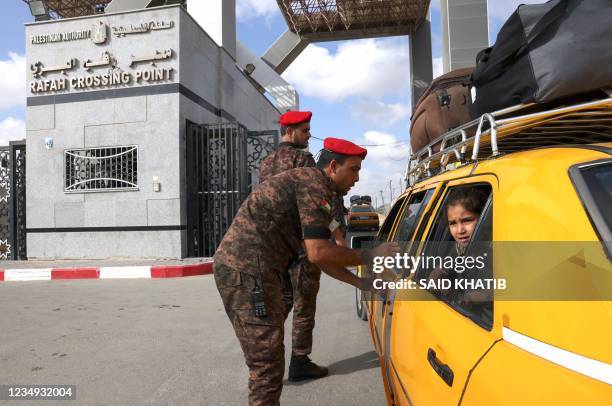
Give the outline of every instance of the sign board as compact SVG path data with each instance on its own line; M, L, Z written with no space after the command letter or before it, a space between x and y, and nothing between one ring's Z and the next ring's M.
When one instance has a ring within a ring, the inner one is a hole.
M100 90L176 82L176 68L178 41L178 31L173 16L152 16L145 13L129 13L95 19L87 18L28 26L28 56L29 62L28 91L30 96L46 95L76 91Z

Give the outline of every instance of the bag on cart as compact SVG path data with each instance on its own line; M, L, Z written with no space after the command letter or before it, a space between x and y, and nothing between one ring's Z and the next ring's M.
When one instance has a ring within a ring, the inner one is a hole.
M612 0L550 0L546 4L520 5L502 27L493 46L483 50L477 55L476 66L470 81L470 114L473 119L485 113L524 103L543 103L593 90L612 84Z
M412 151L416 152L444 133L456 127L469 121L468 100L468 80L474 68L462 68L447 73L433 80L429 87L424 91L416 105L411 119L410 136Z

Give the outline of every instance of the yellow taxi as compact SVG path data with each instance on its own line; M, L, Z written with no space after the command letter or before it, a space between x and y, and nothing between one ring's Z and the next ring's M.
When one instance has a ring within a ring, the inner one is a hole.
M612 98L521 116L489 115L443 136L439 153L432 146L414 155L409 172L411 184L390 210L377 236L377 241L398 241L409 255L416 256L435 253L443 241L464 241L468 251L477 242L491 246L490 277L521 275L531 278L533 292L506 297L497 290L474 307L439 288L420 290L420 300L397 289L383 289L374 294L357 291L357 314L369 321L374 347L379 356L388 405L612 405L612 116ZM452 217L450 199L468 189L482 199L477 215L464 217L475 224L469 239L462 238ZM402 281L432 279L432 275L420 275L421 267L412 272L389 271ZM537 263L538 248L547 246L557 246L557 253ZM520 266L529 256L538 266L526 273ZM550 289L565 289L568 296L546 294ZM591 292L583 296L571 296L580 289ZM372 271L360 267L357 272L364 274Z
M356 204L351 206L349 210L348 227L350 231L357 229L364 229L376 231L379 229L379 215L370 204Z

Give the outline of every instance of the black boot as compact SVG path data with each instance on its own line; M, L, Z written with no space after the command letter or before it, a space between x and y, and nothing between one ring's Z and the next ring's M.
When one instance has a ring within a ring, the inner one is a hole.
M298 381L312 379L318 379L328 375L328 368L319 366L312 362L309 357L305 355L306 356L292 356L290 362L288 380L293 382Z

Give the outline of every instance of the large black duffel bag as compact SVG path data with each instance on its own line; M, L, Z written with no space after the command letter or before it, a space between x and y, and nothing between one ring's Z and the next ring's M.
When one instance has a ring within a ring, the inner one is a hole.
M520 5L502 27L493 46L482 51L477 56L477 65L470 79L470 117L475 118L486 112L491 112L522 103L544 102L592 90L612 84L612 0L551 0L544 4Z

